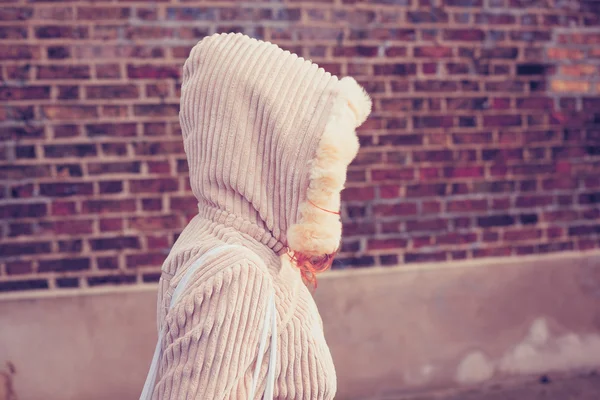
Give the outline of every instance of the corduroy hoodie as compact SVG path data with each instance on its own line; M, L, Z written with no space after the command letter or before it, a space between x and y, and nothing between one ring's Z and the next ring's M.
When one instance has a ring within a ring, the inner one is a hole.
M371 101L364 91L352 78L338 79L316 65L270 43L256 40L240 34L217 34L204 39L195 46L184 66L180 118L190 173L191 188L198 201L198 212L181 234L163 265L159 287L158 328L164 332L161 358L153 399L247 399L257 358L261 331L270 291L275 290L279 347L277 354L275 393L276 399L333 399L336 389L335 369L324 337L320 316L310 293L303 283L298 269L286 254L289 250L313 256L336 252L342 235L339 216L320 209L338 210L347 168L359 149L355 129L370 113ZM168 306L174 289L189 266L206 252L224 244L235 244L243 246L208 257L190 281L179 302L168 312ZM264 393L268 359L265 355L258 383L257 399Z

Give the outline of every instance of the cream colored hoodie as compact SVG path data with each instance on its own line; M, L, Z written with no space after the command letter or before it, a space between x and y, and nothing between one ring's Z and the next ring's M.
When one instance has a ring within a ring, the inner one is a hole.
M194 47L184 67L180 119L190 173L191 188L198 201L198 213L184 230L164 263L159 287L158 316L159 330L165 329L162 354L153 399L247 399L258 354L258 347L270 290L275 289L279 346L277 353L275 399L333 399L336 389L336 375L317 308L296 267L286 254L291 249L311 256L335 252L340 242L341 224L338 216L320 209L338 210L347 167L359 149L355 129L370 113L370 98L352 78L338 79L312 63L274 45L237 34L220 34L205 38ZM236 244L244 247L219 253L207 259L193 277L175 307L167 312L173 290L189 266L207 251L224 244ZM266 355L263 359L256 398L263 398L268 359Z

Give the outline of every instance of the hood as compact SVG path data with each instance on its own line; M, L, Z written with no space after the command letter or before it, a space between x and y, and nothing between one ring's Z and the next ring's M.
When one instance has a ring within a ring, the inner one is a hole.
M191 188L198 201L199 216L232 227L265 243L277 253L290 250L312 256L334 253L340 244L342 227L340 217L332 212L340 210L340 193L344 186L347 167L356 155L359 147L355 130L368 116L372 104L365 91L351 78L339 79L311 62L269 43L250 38L241 34L217 34L201 40L192 50L183 70L180 119L190 174Z

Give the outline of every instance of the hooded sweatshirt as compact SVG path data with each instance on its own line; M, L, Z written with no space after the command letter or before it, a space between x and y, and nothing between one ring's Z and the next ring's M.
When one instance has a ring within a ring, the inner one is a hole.
M338 211L347 168L359 149L355 128L369 116L371 102L363 89L351 78L338 79L315 64L270 43L256 40L240 34L217 34L201 40L192 50L183 70L180 121L189 168L191 189L198 201L198 213L183 230L163 265L159 286L158 329L163 332L162 355L152 399L248 399L258 356L260 338L270 293L274 292L278 329L268 335L278 335L274 396L278 399L333 399L336 391L335 369L324 337L321 319L310 292L303 283L299 269L288 255L290 251L312 256L335 253L341 240L340 216L323 210ZM169 311L169 304L174 290L188 268L205 253L227 244L236 245L206 258L190 280L176 305ZM261 398L265 388L269 357L265 355L259 368L257 398Z

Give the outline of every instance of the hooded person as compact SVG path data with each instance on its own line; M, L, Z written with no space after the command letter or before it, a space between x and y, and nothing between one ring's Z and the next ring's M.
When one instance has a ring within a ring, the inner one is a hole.
M304 282L314 282L315 273L328 266L341 241L340 194L345 182L347 168L359 149L355 128L366 120L372 104L365 91L350 77L339 79L311 62L271 44L239 34L216 34L200 41L192 50L183 70L180 119L189 169L191 189L198 201L198 213L183 230L162 267L158 304L159 353L156 374L149 391L151 399L258 399L267 391L269 373L274 377L271 397L279 399L333 399L336 391L335 369L323 332L322 322L312 297ZM265 330L270 301L273 305L273 323ZM174 305L174 294L184 279L185 285ZM265 347L265 335L270 338Z

